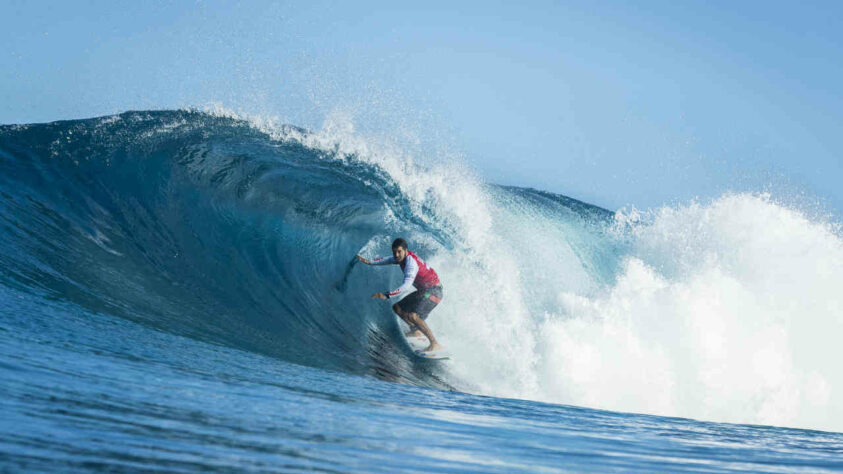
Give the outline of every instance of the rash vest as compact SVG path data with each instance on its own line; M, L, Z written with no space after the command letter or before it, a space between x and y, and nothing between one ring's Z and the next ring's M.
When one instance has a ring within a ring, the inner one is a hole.
M404 273L404 277L402 285L398 288L386 294L388 298L402 296L412 291L413 287L421 290L435 286L440 285L439 277L434 270L430 267L420 258L412 252L408 250L408 255L400 265ZM398 264L393 256L388 257L372 259L371 265L379 265Z

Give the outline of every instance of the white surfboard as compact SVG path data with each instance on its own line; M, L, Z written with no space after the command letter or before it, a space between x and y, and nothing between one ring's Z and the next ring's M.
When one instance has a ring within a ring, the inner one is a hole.
M427 352L419 350L415 351L416 355L423 358L437 360L450 360L450 355L445 349L437 351L427 351Z
M423 351L429 344L428 338L421 336L423 337L406 337L406 340L417 356L427 359L440 360L446 360L450 358L448 351L444 349L436 351Z

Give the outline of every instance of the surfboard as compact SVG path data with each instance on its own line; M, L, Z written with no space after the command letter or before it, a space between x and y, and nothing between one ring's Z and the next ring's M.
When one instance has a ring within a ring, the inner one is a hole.
M443 349L438 351L434 351L424 352L423 349L427 347L429 343L428 339L424 337L405 337L409 345L416 355L422 358L436 360L446 360L450 359L450 355L447 350Z
M450 360L450 354L444 349L440 351L432 351L424 352L420 350L415 351L416 355L422 358L436 360Z

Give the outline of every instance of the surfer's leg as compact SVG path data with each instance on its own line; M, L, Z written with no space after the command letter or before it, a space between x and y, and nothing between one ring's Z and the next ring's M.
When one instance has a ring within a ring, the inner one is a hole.
M408 320L407 313L402 310L398 303L397 303L392 306L393 311L404 321L409 325L412 330L413 326Z
M409 326L409 332L405 333L405 337L422 337L423 333L411 322L409 321L407 316L409 313L403 310L400 305L397 303L392 306L393 311Z
M394 310L412 329L416 328L431 342L425 351L441 350L442 349L429 327L424 320L429 314L438 304L442 298L442 290L441 285L412 293L392 307Z
M420 328L412 322L408 315L412 313L403 311L401 307L396 302L392 308L395 313L404 321L409 325L410 331L405 333L405 337L420 337L424 336L424 333L420 331Z
M427 337L431 344L424 350L424 352L442 349L436 340L432 332L424 320L416 313L404 313L408 317L404 320L415 326Z
M406 321L406 319L404 315L404 313L398 303L397 303L392 306L393 311L401 318L401 319Z

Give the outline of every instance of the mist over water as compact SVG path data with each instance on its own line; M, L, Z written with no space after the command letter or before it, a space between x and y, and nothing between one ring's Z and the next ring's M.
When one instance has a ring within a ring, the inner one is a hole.
M110 118L0 128L0 157L17 173L4 175L3 284L47 291L54 297L167 331L311 366L418 385L449 388L487 395L708 420L843 430L843 379L837 366L843 350L835 341L843 329L843 242L836 227L760 194L727 194L709 202L667 207L648 212L612 212L549 192L484 184L458 162L417 162L399 147L359 135L341 119L313 132L229 114L171 111L130 113ZM389 306L369 299L371 293L398 282L398 270L350 265L354 254L385 255L396 236L402 236L436 269L445 287L444 300L427 321L453 357L447 364L417 366L405 349Z
M809 220L804 214L776 203L767 195L727 194L708 203L662 208L644 216L619 213L609 217L597 212L552 210L560 204L522 200L530 191L507 189L507 196L492 204L491 236L471 248L482 256L486 270L479 277L463 264L454 271L446 262L439 263L446 280L463 296L447 308L456 313L437 321L456 355L455 370L483 393L600 408L731 422L807 427L840 430L843 419L839 398L833 395L843 387L843 378L837 368L843 349L834 341L843 329L843 313L838 289L843 282L843 245L834 225Z

